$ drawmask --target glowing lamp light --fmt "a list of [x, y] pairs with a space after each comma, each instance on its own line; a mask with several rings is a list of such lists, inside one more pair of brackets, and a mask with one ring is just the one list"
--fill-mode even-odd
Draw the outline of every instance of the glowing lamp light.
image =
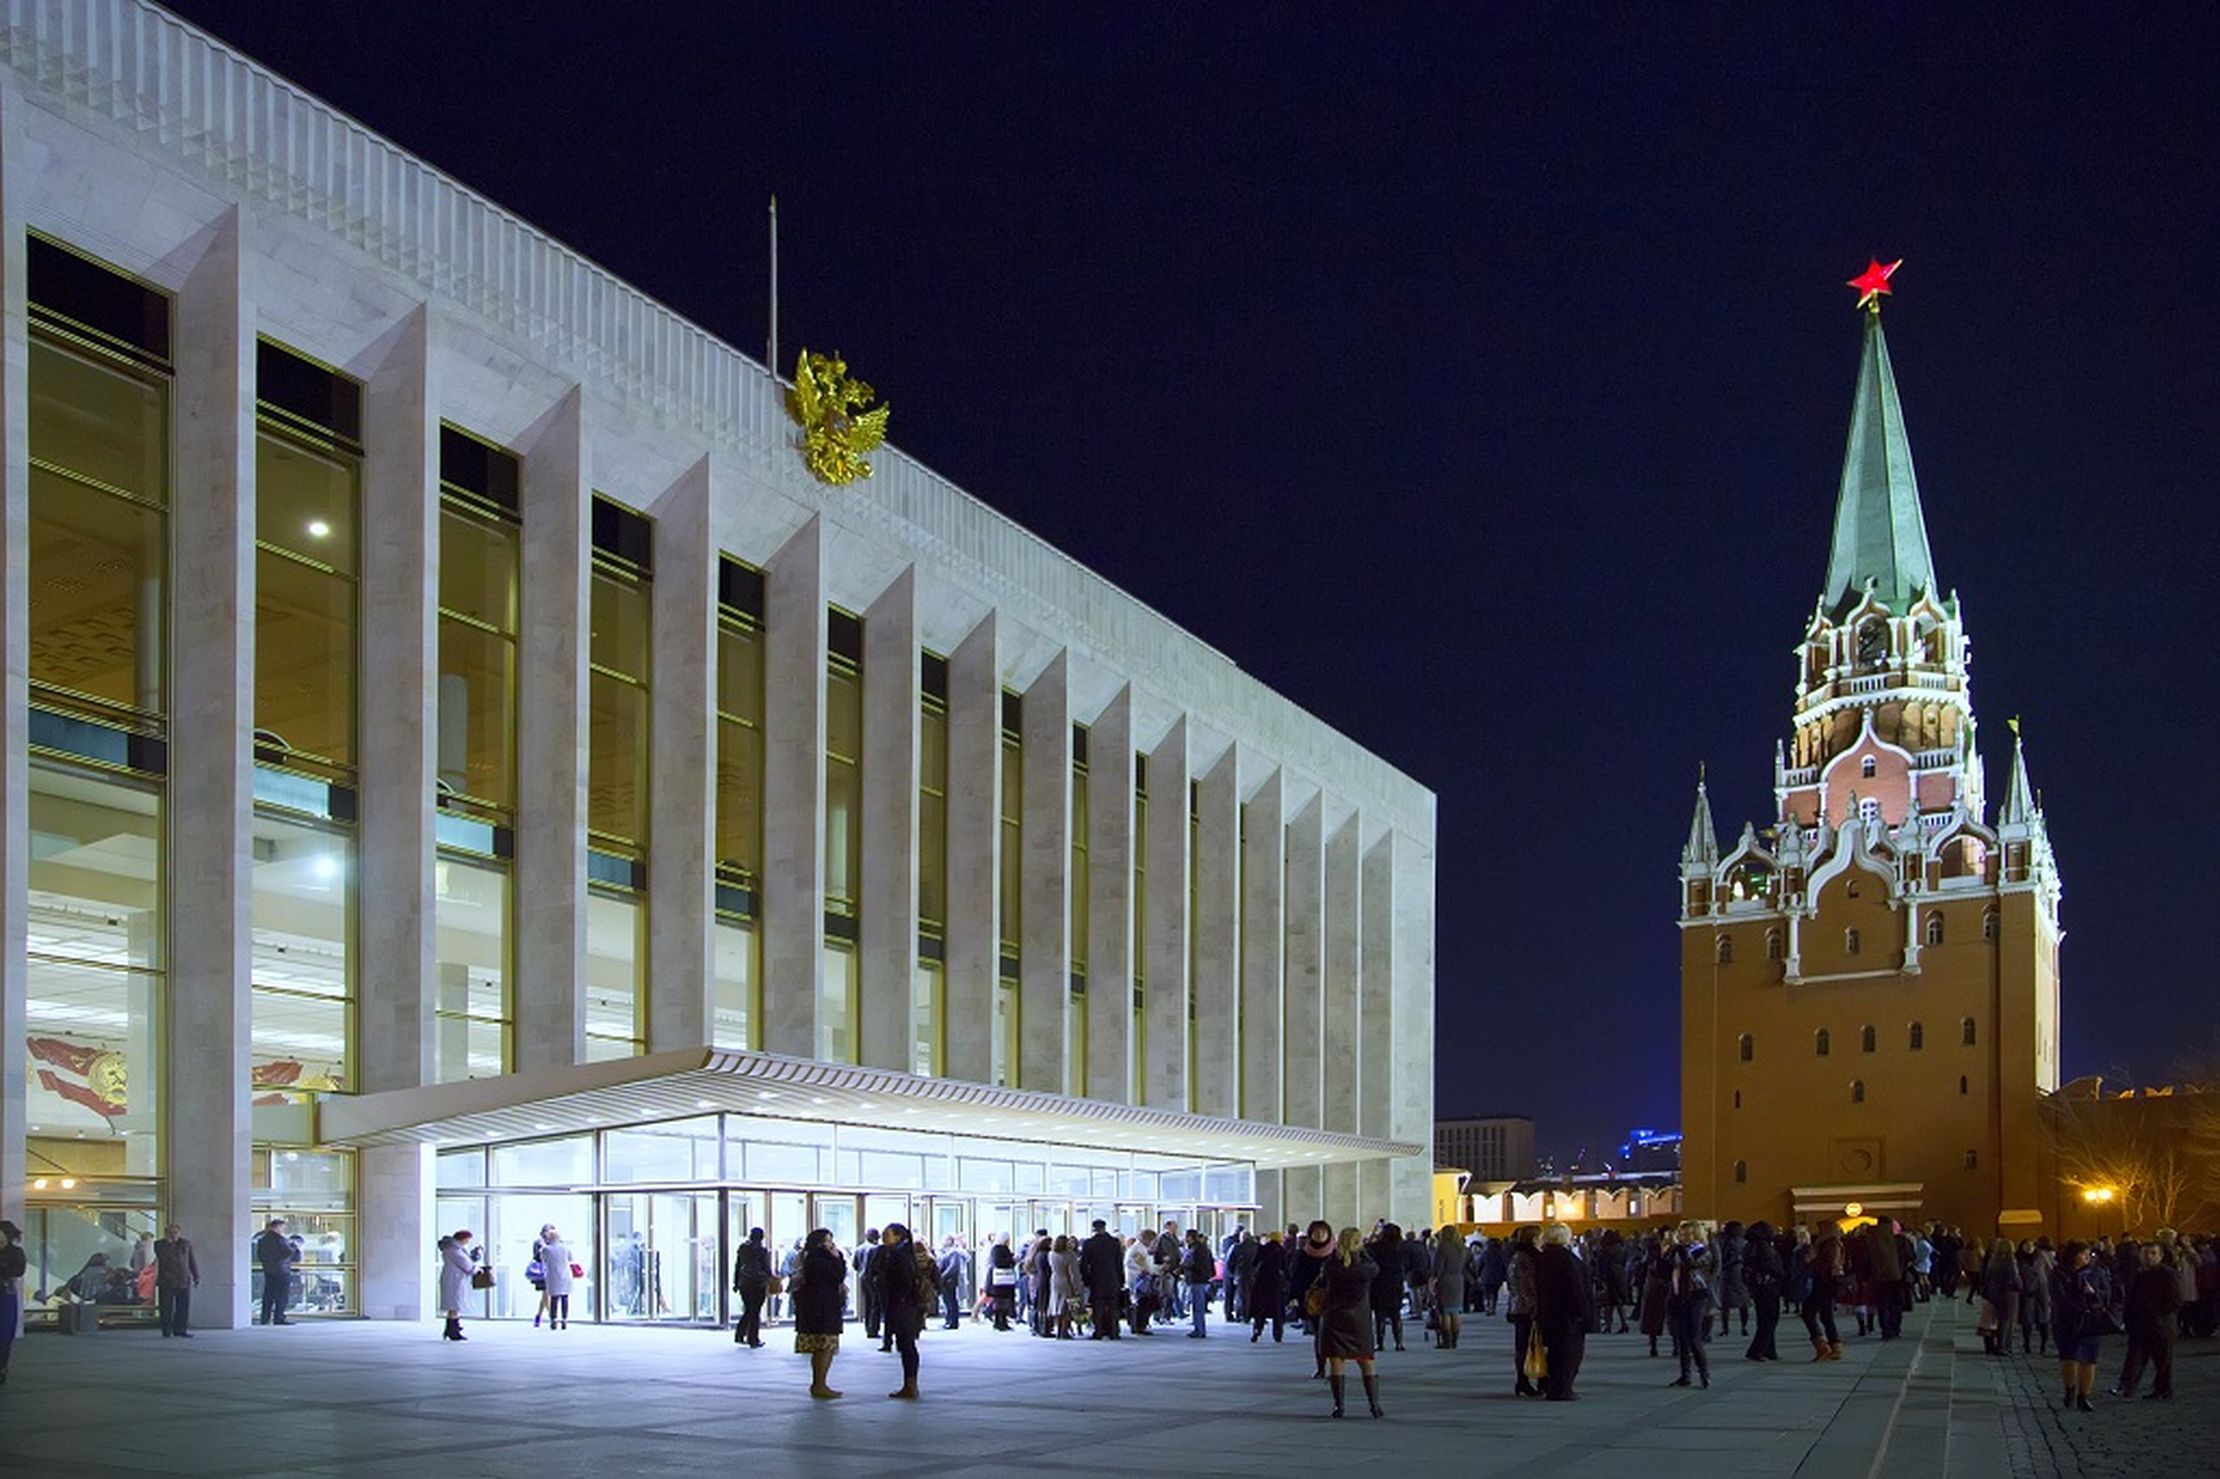
[[62, 1190], [73, 1190], [77, 1187], [77, 1182], [75, 1178], [66, 1177], [61, 1179], [59, 1185]]
[[48, 1188], [49, 1182], [47, 1178], [40, 1177], [34, 1180], [32, 1184], [34, 1190], [44, 1190]]
[[1847, 1217], [1854, 1218], [1862, 1216], [1864, 1212], [1863, 1204], [1856, 1202], [1850, 1202], [1845, 1205], [1844, 1212]]
[[2093, 1204], [2104, 1204], [2112, 1202], [2115, 1197], [2115, 1190], [2109, 1187], [2090, 1187], [2083, 1190], [2082, 1194], [2084, 1201]]
[[310, 536], [319, 539], [328, 537], [331, 532], [331, 527], [328, 522], [321, 519], [313, 519], [306, 524], [306, 531]]

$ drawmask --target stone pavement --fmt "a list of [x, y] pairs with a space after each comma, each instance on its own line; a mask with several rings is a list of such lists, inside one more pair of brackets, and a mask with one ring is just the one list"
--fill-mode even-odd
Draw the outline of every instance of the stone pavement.
[[[853, 1328], [832, 1375], [845, 1400], [814, 1404], [805, 1395], [807, 1370], [780, 1329], [761, 1352], [740, 1349], [723, 1332], [580, 1326], [565, 1332], [477, 1322], [461, 1346], [437, 1340], [437, 1326], [354, 1322], [202, 1333], [188, 1345], [145, 1332], [33, 1336], [18, 1344], [11, 1383], [0, 1391], [0, 1471], [55, 1476], [488, 1476], [653, 1475], [744, 1469], [784, 1475], [1321, 1474], [1380, 1459], [1427, 1472], [1480, 1475], [1921, 1476], [1984, 1479], [2022, 1468], [2005, 1444], [2021, 1409], [1997, 1400], [2015, 1363], [1983, 1359], [1963, 1306], [1927, 1306], [1912, 1315], [1902, 1342], [1850, 1341], [1841, 1364], [1811, 1365], [1797, 1326], [1784, 1327], [1780, 1364], [1745, 1363], [1737, 1338], [1715, 1340], [1713, 1389], [1670, 1389], [1671, 1358], [1648, 1359], [1640, 1336], [1595, 1336], [1573, 1405], [1514, 1399], [1508, 1329], [1502, 1320], [1472, 1320], [1456, 1351], [1414, 1345], [1381, 1358], [1385, 1421], [1366, 1418], [1352, 1373], [1350, 1419], [1334, 1423], [1304, 1343], [1256, 1346], [1224, 1326], [1197, 1342], [1172, 1329], [1115, 1344], [1055, 1343], [979, 1328], [927, 1334], [920, 1404], [888, 1402], [899, 1371]], [[2151, 1422], [2186, 1415], [2217, 1372], [2201, 1350], [2170, 1413], [2105, 1413], [2084, 1423]], [[2053, 1435], [2047, 1474], [2075, 1472]]]
[[[2105, 1394], [2118, 1378], [2126, 1349], [2125, 1336], [2107, 1336], [2101, 1350], [2092, 1414], [2063, 1411], [2059, 1405], [2060, 1375], [2057, 1360], [2047, 1355], [2017, 1356], [1991, 1363], [1991, 1399], [2001, 1418], [2011, 1473], [2041, 1479], [2125, 1479], [2129, 1476], [2211, 1473], [2220, 1470], [2220, 1339], [2177, 1340], [2173, 1402], [2110, 1398]], [[2140, 1385], [2147, 1394], [2152, 1382], [2147, 1370]]]

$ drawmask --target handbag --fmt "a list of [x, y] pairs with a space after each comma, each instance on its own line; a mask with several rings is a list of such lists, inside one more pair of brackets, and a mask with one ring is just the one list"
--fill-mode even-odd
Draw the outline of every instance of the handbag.
[[494, 1270], [489, 1266], [481, 1265], [472, 1272], [470, 1285], [473, 1289], [484, 1290], [493, 1288], [495, 1283]]
[[1547, 1379], [1549, 1372], [1547, 1353], [1540, 1328], [1538, 1324], [1531, 1327], [1521, 1370], [1529, 1382], [1539, 1384]]
[[542, 1283], [545, 1277], [545, 1267], [542, 1260], [535, 1258], [528, 1263], [525, 1271], [525, 1275], [528, 1281], [536, 1285]]
[[1998, 1310], [1993, 1302], [1985, 1297], [1981, 1299], [1975, 1327], [1977, 1333], [1988, 1334], [1994, 1333], [1999, 1327], [2000, 1323]]
[[782, 1276], [772, 1275], [766, 1283], [766, 1291], [768, 1295], [773, 1296], [783, 1295], [786, 1291], [786, 1281]]
[[1306, 1315], [1314, 1319], [1320, 1317], [1325, 1310], [1327, 1291], [1322, 1281], [1313, 1283], [1304, 1293], [1303, 1306]]
[[575, 1278], [584, 1278], [584, 1270], [582, 1264], [574, 1261], [570, 1266], [571, 1275]]

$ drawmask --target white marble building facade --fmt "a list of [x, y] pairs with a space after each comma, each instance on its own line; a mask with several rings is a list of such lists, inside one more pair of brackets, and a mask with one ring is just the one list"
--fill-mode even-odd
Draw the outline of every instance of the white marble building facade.
[[[940, 1133], [1002, 1134], [1162, 1155], [1186, 1140], [1255, 1170], [1248, 1202], [1263, 1220], [1426, 1218], [1433, 1141], [1434, 796], [1099, 576], [890, 447], [871, 481], [831, 488], [808, 476], [772, 374], [521, 221], [157, 8], [124, 0], [0, 4], [0, 463], [5, 475], [5, 758], [0, 780], [0, 1213], [70, 1201], [42, 1170], [34, 1041], [77, 1041], [42, 1020], [40, 710], [35, 635], [32, 236], [142, 282], [169, 302], [167, 576], [158, 613], [168, 657], [159, 833], [165, 898], [158, 1030], [128, 1049], [134, 1114], [159, 1121], [154, 1146], [70, 1178], [152, 1198], [206, 1249], [243, 1249], [258, 1219], [258, 1159], [295, 1147], [348, 1153], [355, 1313], [420, 1313], [435, 1226], [434, 1148], [770, 1099], [769, 1082], [823, 1084], [827, 1111], [867, 1123], [914, 1109]], [[360, 390], [357, 633], [346, 1082], [328, 1093], [273, 1094], [253, 1069], [257, 834], [257, 348], [264, 340], [327, 366]], [[506, 1013], [497, 1072], [441, 1082], [441, 431], [447, 425], [514, 455], [520, 559]], [[591, 599], [596, 494], [637, 511], [653, 529], [652, 665], [636, 1042], [614, 1054], [589, 1037]], [[762, 572], [761, 854], [749, 910], [755, 1008], [743, 1042], [719, 1041], [718, 692], [719, 580], [725, 560]], [[843, 612], [861, 623], [860, 856], [848, 953], [853, 1017], [827, 1052], [827, 917], [828, 670]], [[946, 895], [936, 1000], [920, 1005], [920, 653], [946, 658]], [[248, 1272], [204, 1253], [203, 1323], [248, 1318]], [[998, 1062], [992, 1018], [1015, 934], [1015, 1057]], [[1084, 851], [1074, 848], [1073, 726], [1085, 728]], [[924, 1073], [911, 1045], [920, 1009], [939, 1047]], [[1021, 910], [996, 887], [1014, 834]]]

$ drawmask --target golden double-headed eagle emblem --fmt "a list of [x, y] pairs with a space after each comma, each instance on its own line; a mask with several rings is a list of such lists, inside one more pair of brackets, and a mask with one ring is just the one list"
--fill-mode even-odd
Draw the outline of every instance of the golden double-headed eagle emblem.
[[866, 455], [884, 443], [890, 406], [865, 410], [876, 397], [872, 386], [850, 376], [842, 356], [817, 354], [804, 348], [798, 358], [793, 385], [786, 396], [788, 410], [802, 430], [800, 450], [811, 474], [826, 484], [841, 485], [872, 476], [873, 468]]

